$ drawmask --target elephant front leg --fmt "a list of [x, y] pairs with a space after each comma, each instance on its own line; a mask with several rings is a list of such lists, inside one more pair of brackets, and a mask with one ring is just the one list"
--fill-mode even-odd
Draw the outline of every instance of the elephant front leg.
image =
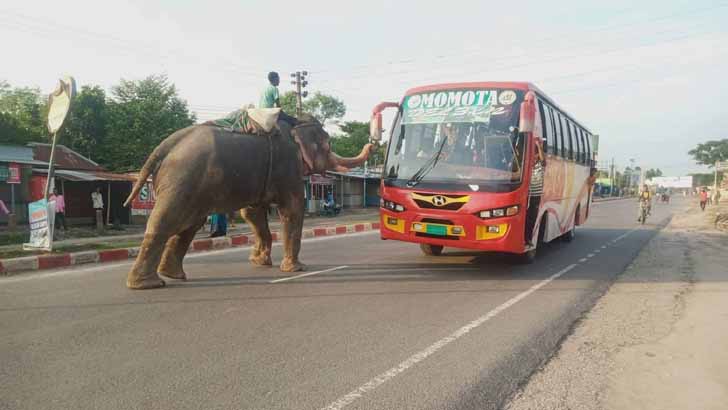
[[305, 270], [306, 266], [299, 261], [299, 255], [301, 247], [302, 232], [303, 226], [303, 205], [296, 202], [294, 206], [285, 206], [280, 209], [280, 214], [283, 231], [283, 240], [284, 256], [279, 269], [284, 272], [293, 272]]
[[181, 280], [186, 280], [187, 276], [183, 268], [183, 260], [196, 233], [204, 224], [205, 220], [203, 218], [200, 222], [191, 227], [179, 234], [174, 236], [168, 240], [159, 266], [158, 273], [169, 278]]
[[157, 233], [146, 233], [141, 245], [139, 253], [132, 268], [129, 272], [127, 278], [127, 287], [131, 289], [149, 289], [163, 287], [166, 283], [157, 275], [157, 268], [159, 264], [165, 244], [170, 236]]
[[271, 253], [272, 243], [272, 236], [269, 229], [267, 214], [267, 207], [249, 207], [241, 211], [243, 217], [251, 227], [256, 238], [256, 243], [251, 250], [249, 260], [253, 265], [268, 266], [272, 265]]

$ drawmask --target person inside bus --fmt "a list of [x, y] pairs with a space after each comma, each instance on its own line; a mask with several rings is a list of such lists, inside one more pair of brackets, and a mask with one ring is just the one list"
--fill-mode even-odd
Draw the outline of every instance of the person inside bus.
[[454, 124], [446, 123], [441, 128], [442, 133], [446, 139], [441, 155], [440, 159], [447, 163], [459, 165], [472, 165], [472, 151], [466, 145], [466, 139], [460, 134], [461, 128]]

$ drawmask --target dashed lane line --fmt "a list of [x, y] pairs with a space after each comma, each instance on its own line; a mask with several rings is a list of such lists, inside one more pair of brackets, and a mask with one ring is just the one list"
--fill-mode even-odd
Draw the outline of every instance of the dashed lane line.
[[397, 365], [375, 377], [347, 394], [341, 397], [324, 408], [324, 410], [337, 410], [342, 409], [405, 371], [434, 354], [449, 344], [459, 339], [498, 315], [548, 284], [571, 270], [578, 265], [572, 264], [547, 278], [537, 283], [525, 291], [510, 299], [497, 307], [460, 328], [444, 338], [439, 340], [423, 350], [416, 353]]
[[342, 266], [340, 266], [328, 269], [318, 271], [310, 272], [294, 276], [282, 278], [270, 281], [269, 283], [274, 284], [297, 279], [301, 278], [315, 275], [334, 271], [343, 269], [348, 268], [347, 264]]

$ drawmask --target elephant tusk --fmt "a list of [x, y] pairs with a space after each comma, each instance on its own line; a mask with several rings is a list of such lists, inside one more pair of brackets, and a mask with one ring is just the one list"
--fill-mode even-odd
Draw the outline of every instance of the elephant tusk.
[[373, 146], [372, 144], [366, 144], [363, 148], [360, 154], [355, 157], [339, 157], [335, 152], [330, 152], [330, 164], [335, 168], [340, 167], [351, 168], [359, 166], [363, 164], [368, 158], [370, 153]]

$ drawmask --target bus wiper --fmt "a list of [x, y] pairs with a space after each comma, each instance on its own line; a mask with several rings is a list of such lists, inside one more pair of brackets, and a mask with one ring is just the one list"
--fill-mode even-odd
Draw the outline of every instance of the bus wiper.
[[447, 140], [445, 136], [436, 153], [407, 181], [406, 186], [411, 188], [417, 185], [436, 165], [439, 160], [441, 154], [445, 144]]

